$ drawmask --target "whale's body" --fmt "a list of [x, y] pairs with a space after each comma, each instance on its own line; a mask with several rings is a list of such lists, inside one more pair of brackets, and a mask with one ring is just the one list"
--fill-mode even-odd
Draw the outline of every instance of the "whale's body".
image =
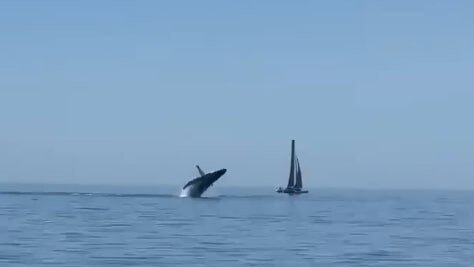
[[190, 181], [182, 188], [183, 192], [182, 194], [183, 196], [192, 197], [201, 197], [202, 194], [215, 182], [226, 173], [226, 169], [223, 169], [209, 173], [205, 174], [197, 165], [197, 167], [201, 176]]

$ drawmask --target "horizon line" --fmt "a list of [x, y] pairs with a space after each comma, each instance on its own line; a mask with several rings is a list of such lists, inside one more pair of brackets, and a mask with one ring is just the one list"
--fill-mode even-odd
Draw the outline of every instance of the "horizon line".
[[[162, 187], [177, 187], [181, 188], [183, 186], [176, 184], [149, 184], [151, 183], [135, 184], [120, 183], [116, 184], [96, 183], [44, 183], [22, 182], [0, 182], [0, 186], [60, 186], [83, 187], [87, 186], [108, 187], [136, 187], [153, 187], [157, 188]], [[474, 188], [450, 188], [428, 187], [375, 187], [341, 186], [323, 186], [319, 187], [312, 186], [304, 188], [310, 190], [350, 190], [373, 191], [381, 190], [384, 191], [474, 191]], [[217, 187], [222, 188], [269, 188], [278, 188], [278, 186], [262, 185], [223, 185]], [[0, 188], [0, 192], [3, 192], [2, 188]]]

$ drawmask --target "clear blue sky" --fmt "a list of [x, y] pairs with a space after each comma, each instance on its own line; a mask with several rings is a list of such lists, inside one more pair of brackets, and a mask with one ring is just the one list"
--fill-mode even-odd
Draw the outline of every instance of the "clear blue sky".
[[474, 188], [474, 2], [470, 1], [80, 1], [14, 1], [0, 1], [0, 182], [52, 183], [147, 184], [183, 184], [197, 173], [193, 166], [198, 162], [205, 170], [229, 168], [220, 185], [264, 185], [274, 187], [285, 184], [288, 175], [290, 140], [296, 138], [306, 184], [311, 187]]

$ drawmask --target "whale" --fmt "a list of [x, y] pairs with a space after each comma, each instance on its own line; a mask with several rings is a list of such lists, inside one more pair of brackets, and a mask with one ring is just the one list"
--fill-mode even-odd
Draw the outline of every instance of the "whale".
[[184, 185], [182, 189], [182, 196], [187, 197], [197, 198], [202, 196], [202, 194], [220, 178], [226, 173], [227, 169], [221, 169], [213, 172], [207, 173], [203, 172], [197, 164], [197, 168], [200, 174], [200, 176], [191, 180]]

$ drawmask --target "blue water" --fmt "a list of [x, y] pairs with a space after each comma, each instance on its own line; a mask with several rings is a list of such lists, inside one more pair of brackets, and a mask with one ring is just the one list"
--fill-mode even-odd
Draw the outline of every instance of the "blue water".
[[474, 193], [459, 191], [406, 191], [312, 190], [310, 194], [291, 197], [274, 193], [272, 188], [252, 189], [213, 189], [208, 198], [198, 199], [178, 198], [179, 190], [175, 188], [109, 188], [105, 187], [29, 188], [10, 186], [0, 194], [0, 266], [433, 266], [474, 266]]

